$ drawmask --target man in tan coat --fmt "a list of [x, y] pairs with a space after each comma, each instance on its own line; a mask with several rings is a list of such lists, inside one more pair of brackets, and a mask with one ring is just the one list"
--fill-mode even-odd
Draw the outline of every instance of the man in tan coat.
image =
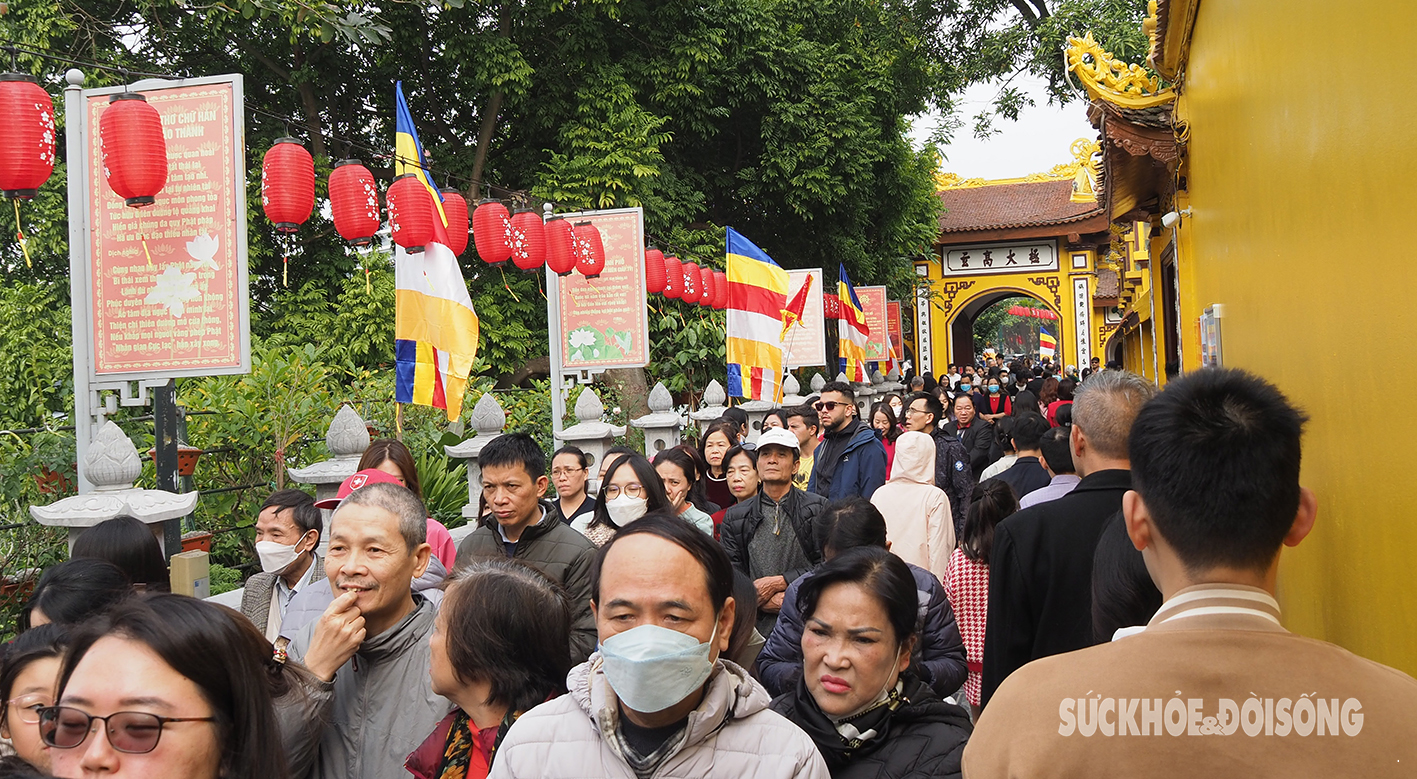
[[1001, 685], [980, 720], [963, 757], [964, 777], [1251, 777], [1409, 777], [1417, 774], [1417, 680], [1336, 646], [1286, 632], [1274, 597], [1280, 548], [1299, 544], [1314, 526], [1317, 500], [1299, 484], [1302, 417], [1272, 385], [1241, 371], [1213, 369], [1176, 379], [1138, 414], [1129, 441], [1134, 489], [1122, 501], [1127, 533], [1166, 601], [1142, 632], [1104, 645], [1040, 659], [1017, 670]]

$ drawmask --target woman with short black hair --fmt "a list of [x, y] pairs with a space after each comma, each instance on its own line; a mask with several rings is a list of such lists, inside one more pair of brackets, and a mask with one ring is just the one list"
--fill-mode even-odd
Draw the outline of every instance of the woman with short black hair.
[[56, 706], [39, 709], [39, 733], [50, 748], [55, 775], [69, 777], [103, 774], [111, 779], [284, 779], [289, 775], [273, 709], [269, 679], [277, 664], [271, 656], [258, 656], [230, 613], [221, 607], [181, 595], [160, 594], [130, 599], [77, 631], [60, 673]]
[[0, 735], [10, 742], [18, 756], [30, 765], [44, 771], [49, 771], [51, 766], [50, 751], [40, 738], [38, 727], [40, 709], [54, 705], [54, 690], [68, 638], [67, 628], [58, 624], [47, 624], [25, 631], [6, 648], [3, 665], [0, 665], [0, 701], [4, 702], [0, 714]]
[[19, 616], [18, 622], [21, 632], [45, 624], [75, 625], [115, 605], [134, 593], [129, 576], [117, 566], [106, 560], [94, 558], [74, 558], [49, 567], [44, 571]]
[[82, 532], [75, 540], [71, 552], [71, 558], [96, 558], [112, 563], [125, 573], [137, 591], [164, 592], [170, 591], [170, 579], [161, 546], [149, 526], [132, 516], [120, 516], [99, 523]]
[[796, 599], [807, 626], [802, 636], [803, 672], [795, 688], [773, 700], [772, 707], [812, 737], [833, 778], [959, 776], [962, 751], [972, 729], [967, 714], [957, 705], [945, 702], [910, 670], [913, 645], [918, 640], [916, 583], [906, 563], [878, 546], [852, 549], [832, 558], [801, 584]]
[[702, 482], [706, 466], [691, 446], [683, 444], [657, 452], [652, 462], [674, 511], [683, 519], [690, 522], [707, 534], [713, 534], [713, 525], [710, 510], [718, 510], [713, 504], [708, 504], [703, 493]]
[[512, 724], [527, 710], [565, 692], [565, 678], [572, 665], [565, 649], [570, 640], [571, 612], [569, 602], [557, 584], [532, 567], [512, 559], [478, 560], [457, 574], [446, 590], [430, 641], [430, 673], [433, 692], [450, 699], [458, 706], [407, 759], [406, 768], [418, 779], [439, 779], [450, 775], [465, 779], [484, 779], [490, 770], [498, 747]]
[[672, 509], [658, 473], [650, 462], [641, 454], [632, 452], [618, 456], [605, 472], [593, 511], [590, 515], [584, 515], [570, 526], [584, 535], [598, 547], [602, 546], [624, 526], [651, 512]]
[[587, 488], [589, 477], [589, 459], [584, 451], [573, 445], [566, 445], [554, 453], [551, 464], [552, 481], [557, 497], [557, 503], [563, 522], [570, 524], [582, 515], [592, 513], [595, 501], [589, 496]]

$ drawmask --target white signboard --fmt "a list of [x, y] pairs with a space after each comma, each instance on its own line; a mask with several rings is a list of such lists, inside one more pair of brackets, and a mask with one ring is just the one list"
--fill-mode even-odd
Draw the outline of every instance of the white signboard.
[[1051, 242], [1014, 242], [950, 247], [944, 253], [943, 276], [968, 276], [1049, 271], [1056, 271], [1059, 267], [1056, 246]]
[[822, 269], [788, 270], [789, 278], [787, 301], [791, 302], [806, 283], [811, 282], [801, 324], [790, 327], [784, 346], [784, 367], [791, 368], [826, 365]]
[[1091, 330], [1091, 306], [1088, 277], [1073, 278], [1074, 292], [1074, 298], [1073, 303], [1077, 344], [1077, 358], [1079, 367], [1086, 367], [1089, 363], [1091, 356], [1090, 348]]

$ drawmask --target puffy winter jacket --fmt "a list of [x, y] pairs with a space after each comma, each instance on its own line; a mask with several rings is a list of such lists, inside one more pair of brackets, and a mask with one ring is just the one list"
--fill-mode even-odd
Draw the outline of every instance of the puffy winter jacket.
[[944, 491], [949, 499], [953, 517], [956, 539], [961, 535], [973, 489], [977, 482], [969, 454], [957, 436], [936, 428], [932, 435], [936, 446], [935, 485]]
[[[595, 648], [597, 640], [594, 619], [590, 609], [590, 567], [596, 551], [595, 545], [562, 521], [558, 507], [553, 502], [542, 502], [544, 514], [540, 521], [524, 530], [515, 546], [513, 558], [533, 565], [564, 588], [569, 596], [572, 607], [571, 660], [575, 663], [583, 662]], [[506, 558], [507, 552], [494, 518], [483, 518], [481, 525], [464, 539], [457, 549], [457, 560], [464, 565], [478, 558]]]
[[[415, 609], [398, 624], [378, 635], [367, 638], [353, 656], [337, 672], [333, 682], [321, 684], [312, 694], [315, 711], [312, 720], [323, 723], [321, 728], [282, 720], [292, 777], [300, 779], [384, 779], [403, 775], [405, 758], [453, 708], [453, 703], [431, 691], [429, 676], [430, 652], [429, 639], [436, 615], [432, 604], [415, 592]], [[302, 629], [287, 648], [290, 659], [303, 662], [316, 624], [312, 622]], [[299, 731], [292, 733], [289, 728], [298, 726]]]
[[[965, 682], [968, 672], [963, 641], [941, 581], [927, 570], [911, 565], [910, 569], [917, 585], [919, 639], [913, 654], [911, 671], [927, 683], [942, 697], [952, 694]], [[797, 605], [797, 594], [802, 582], [813, 574], [809, 573], [789, 584], [776, 625], [760, 654], [757, 669], [759, 678], [770, 693], [780, 695], [791, 690], [802, 673], [803, 659], [801, 644], [804, 621]]]
[[[828, 779], [827, 769], [809, 736], [769, 708], [768, 693], [741, 668], [728, 661], [718, 660], [712, 673], [702, 703], [689, 715], [683, 740], [653, 774], [657, 777], [691, 777], [695, 779], [785, 779], [789, 777]], [[620, 714], [618, 702], [601, 670], [599, 653], [567, 675], [569, 694], [537, 706], [520, 717], [502, 740], [489, 779], [583, 779], [590, 776], [607, 779], [636, 779], [636, 775], [621, 754], [615, 734]]]
[[904, 702], [882, 723], [875, 727], [881, 734], [850, 750], [820, 711], [811, 711], [813, 703], [800, 685], [791, 692], [773, 700], [772, 707], [806, 731], [813, 739], [826, 761], [833, 779], [948, 779], [961, 776], [961, 757], [972, 728], [968, 716], [960, 706], [945, 702], [923, 683], [907, 675], [902, 677]]
[[819, 475], [825, 463], [823, 456], [830, 449], [824, 449], [825, 442], [816, 448], [813, 472], [808, 485], [808, 491], [823, 496], [830, 502], [856, 496], [869, 499], [874, 491], [887, 480], [885, 447], [870, 427], [858, 422], [854, 433], [844, 448], [837, 456], [838, 463], [829, 481], [824, 479], [819, 483]]
[[908, 563], [927, 569], [939, 579], [943, 579], [955, 541], [954, 525], [949, 500], [943, 491], [934, 485], [936, 449], [934, 440], [924, 433], [908, 432], [901, 435], [896, 442], [896, 456], [891, 479], [874, 493], [871, 500], [885, 518], [891, 551]]

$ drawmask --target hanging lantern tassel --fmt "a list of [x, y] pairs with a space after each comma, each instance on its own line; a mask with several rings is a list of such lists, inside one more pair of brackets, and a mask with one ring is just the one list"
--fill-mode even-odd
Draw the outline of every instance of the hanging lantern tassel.
[[13, 200], [17, 230], [16, 237], [21, 249], [26, 262], [27, 268], [32, 268], [31, 258], [28, 252], [27, 245], [27, 238], [23, 233], [20, 218], [18, 199]]
[[504, 287], [512, 296], [517, 302], [520, 302], [520, 298], [516, 294], [510, 287], [508, 281], [506, 280], [505, 273], [502, 269], [502, 267], [499, 263], [498, 268], [504, 283]]
[[282, 275], [283, 279], [283, 287], [288, 288], [288, 263], [290, 250], [289, 241], [289, 236], [285, 234], [280, 234], [278, 238], [281, 244], [283, 263]]
[[138, 210], [138, 222], [140, 238], [140, 242], [145, 255], [148, 267], [150, 268], [155, 267], [146, 240], [146, 233], [144, 221], [144, 211]]
[[366, 294], [372, 296], [372, 287], [370, 279], [371, 272], [366, 262], [362, 262], [366, 283]]

